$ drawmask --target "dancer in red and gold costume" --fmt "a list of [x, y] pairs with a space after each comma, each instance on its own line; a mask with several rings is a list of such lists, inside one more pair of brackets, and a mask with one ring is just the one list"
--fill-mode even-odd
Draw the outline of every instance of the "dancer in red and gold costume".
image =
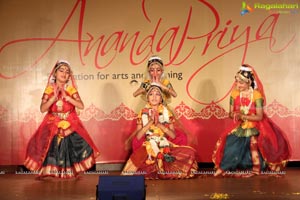
[[[140, 86], [133, 94], [134, 97], [141, 96], [141, 98], [145, 101], [147, 101], [146, 96], [146, 94], [151, 84], [154, 84], [160, 87], [162, 92], [164, 95], [165, 100], [164, 104], [173, 112], [174, 117], [174, 121], [175, 131], [176, 137], [172, 139], [170, 138], [171, 141], [176, 144], [181, 145], [187, 145], [188, 141], [188, 137], [189, 133], [184, 127], [181, 123], [176, 117], [174, 113], [168, 104], [171, 102], [171, 98], [173, 97], [177, 97], [177, 94], [170, 81], [166, 76], [164, 68], [163, 60], [158, 56], [154, 55], [149, 58], [149, 59], [147, 63], [146, 71], [144, 74], [144, 79]], [[130, 143], [132, 138], [131, 137], [126, 141], [127, 145]]]
[[137, 128], [132, 142], [133, 152], [126, 164], [122, 172], [123, 175], [144, 175], [146, 179], [174, 179], [191, 178], [195, 176], [198, 168], [195, 156], [196, 152], [192, 147], [181, 145], [177, 145], [171, 141], [176, 137], [174, 130], [174, 117], [166, 105], [164, 105], [164, 95], [161, 88], [156, 84], [152, 83], [147, 89], [146, 97], [148, 101], [145, 107], [141, 111], [138, 116], [137, 123]]
[[79, 173], [87, 170], [95, 164], [95, 158], [99, 155], [99, 151], [81, 122], [77, 114], [76, 109], [83, 109], [84, 105], [78, 93], [70, 65], [66, 60], [60, 60], [55, 65], [49, 77], [48, 82], [43, 95], [40, 107], [41, 112], [47, 112], [41, 124], [30, 140], [28, 144], [26, 157], [24, 165], [30, 170], [37, 172], [39, 174], [38, 178], [49, 176], [63, 178], [69, 178], [76, 177]]
[[289, 143], [281, 129], [263, 113], [263, 108], [266, 102], [262, 84], [255, 71], [250, 65], [244, 64], [240, 68], [235, 77], [235, 87], [232, 92], [230, 98], [230, 108], [229, 115], [233, 120], [231, 125], [226, 129], [217, 142], [212, 158], [216, 169], [214, 176], [226, 176], [249, 177], [260, 174], [265, 173], [273, 175], [280, 175], [287, 162], [291, 155]]
[[172, 85], [170, 81], [166, 77], [164, 70], [164, 65], [162, 59], [158, 56], [155, 55], [150, 57], [147, 63], [147, 68], [144, 79], [140, 86], [133, 94], [134, 97], [141, 95], [145, 95], [146, 93], [147, 88], [153, 83], [157, 84], [162, 90], [165, 95], [166, 99], [166, 101], [170, 101], [171, 96], [172, 97], [176, 97], [178, 95], [177, 94]]

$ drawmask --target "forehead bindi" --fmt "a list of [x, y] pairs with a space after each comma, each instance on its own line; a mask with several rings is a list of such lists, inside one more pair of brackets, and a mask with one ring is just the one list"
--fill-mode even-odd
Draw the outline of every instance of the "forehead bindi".
[[156, 89], [151, 90], [150, 93], [151, 95], [155, 95], [153, 94], [158, 95], [160, 96], [160, 91], [159, 90], [155, 88]]
[[64, 65], [60, 66], [58, 70], [61, 71], [69, 72], [70, 70], [68, 66]]
[[148, 68], [151, 70], [156, 70], [154, 69], [158, 70], [157, 69], [161, 70], [162, 69], [160, 65], [155, 63], [155, 64], [152, 65]]

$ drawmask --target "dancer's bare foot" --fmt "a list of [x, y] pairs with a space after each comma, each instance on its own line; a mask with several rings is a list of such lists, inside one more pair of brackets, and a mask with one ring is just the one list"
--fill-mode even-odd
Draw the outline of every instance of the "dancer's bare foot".
[[244, 174], [240, 177], [245, 178], [249, 178], [255, 176], [255, 174], [253, 173], [246, 173], [248, 174]]
[[223, 169], [222, 171], [219, 167], [214, 174], [214, 177], [217, 177], [223, 174]]

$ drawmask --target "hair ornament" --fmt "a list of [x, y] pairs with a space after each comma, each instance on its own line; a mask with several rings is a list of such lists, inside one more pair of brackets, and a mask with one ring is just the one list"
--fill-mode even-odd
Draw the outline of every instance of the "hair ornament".
[[70, 63], [66, 60], [61, 59], [59, 60], [58, 60], [56, 64], [58, 64], [62, 63], [66, 64], [70, 66]]
[[157, 56], [153, 56], [149, 58], [147, 66], [149, 67], [152, 63], [157, 62], [158, 63], [162, 66], [163, 66], [163, 62], [161, 58]]
[[150, 57], [148, 61], [155, 60], [161, 60], [162, 62], [162, 59], [161, 58], [157, 56], [152, 56], [154, 57]]
[[61, 59], [57, 61], [55, 65], [54, 71], [56, 71], [60, 66], [65, 65], [66, 65], [70, 68], [71, 65], [70, 64], [68, 61]]
[[240, 69], [241, 71], [245, 71], [252, 72], [252, 69], [249, 67], [241, 66]]
[[161, 90], [161, 87], [159, 83], [153, 82], [150, 84], [150, 88], [152, 86], [156, 86], [160, 88]]

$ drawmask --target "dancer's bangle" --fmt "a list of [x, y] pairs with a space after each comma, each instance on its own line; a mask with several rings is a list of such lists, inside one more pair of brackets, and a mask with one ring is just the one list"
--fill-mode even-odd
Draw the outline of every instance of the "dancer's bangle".
[[244, 115], [240, 118], [244, 121], [247, 121], [247, 117], [248, 116]]

